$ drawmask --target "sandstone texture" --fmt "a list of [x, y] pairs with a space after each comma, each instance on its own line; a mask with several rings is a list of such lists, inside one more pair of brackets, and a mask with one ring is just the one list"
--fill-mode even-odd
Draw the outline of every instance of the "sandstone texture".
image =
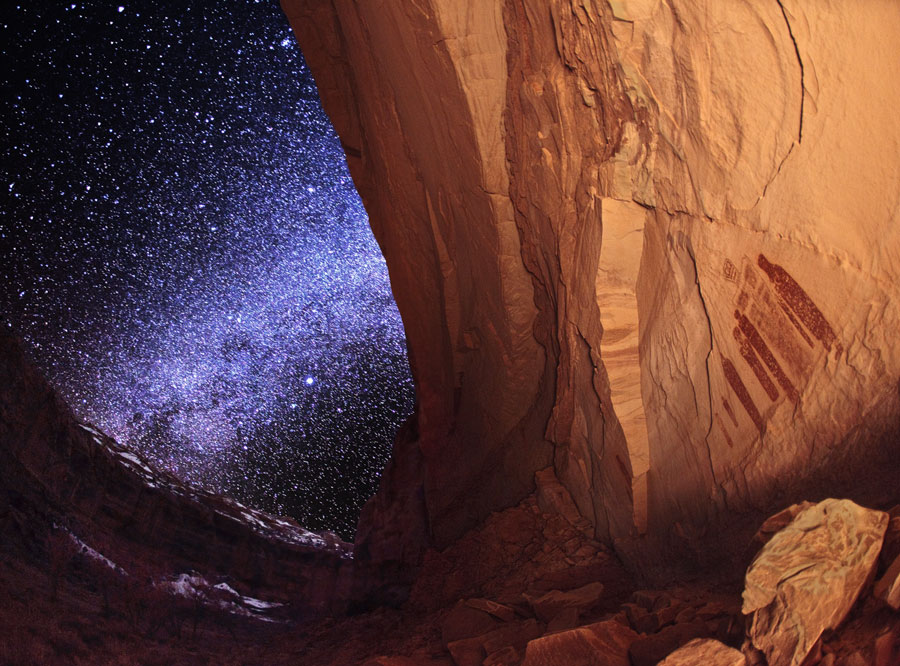
[[748, 635], [754, 647], [764, 653], [771, 664], [798, 666], [804, 661], [825, 630], [837, 628], [843, 621], [874, 573], [888, 521], [887, 513], [862, 508], [850, 501], [829, 499], [800, 511], [790, 524], [773, 536], [759, 554], [747, 572], [742, 611], [751, 617]]
[[553, 634], [532, 641], [527, 645], [523, 666], [629, 666], [628, 647], [637, 636], [631, 629], [613, 620], [609, 620], [564, 632]]
[[396, 300], [405, 324], [419, 401], [414, 426], [407, 434], [415, 463], [394, 462], [409, 473], [389, 478], [363, 519], [360, 545], [383, 560], [414, 561], [422, 555], [412, 544], [424, 534], [442, 548], [495, 510], [513, 505], [534, 490], [534, 472], [551, 466], [598, 538], [614, 541], [632, 563], [668, 544], [699, 541], [739, 510], [762, 510], [833, 492], [834, 483], [863, 484], [866, 470], [898, 458], [900, 348], [892, 340], [900, 322], [900, 125], [895, 120], [900, 91], [895, 52], [900, 6], [890, 2], [658, 0], [423, 0], [407, 3], [356, 3], [345, 0], [281, 0], [336, 128], [388, 265]]
[[746, 658], [741, 652], [714, 639], [694, 639], [668, 656], [659, 666], [746, 666]]

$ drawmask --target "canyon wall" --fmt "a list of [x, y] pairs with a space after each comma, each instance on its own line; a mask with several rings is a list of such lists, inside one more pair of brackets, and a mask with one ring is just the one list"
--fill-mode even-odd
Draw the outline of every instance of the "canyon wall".
[[895, 342], [900, 264], [900, 125], [896, 120], [900, 83], [895, 44], [900, 30], [900, 4], [881, 1], [775, 0], [427, 0], [381, 3], [342, 0], [281, 0], [336, 128], [383, 253], [406, 330], [418, 398], [416, 418], [399, 438], [394, 461], [360, 522], [360, 545], [379, 559], [412, 559], [425, 534], [442, 547], [492, 511], [513, 504], [532, 490], [534, 472], [551, 464], [597, 535], [632, 553], [656, 539], [692, 539], [737, 512], [787, 501], [897, 457], [899, 349]]
[[144, 460], [88, 424], [80, 423], [60, 397], [27, 361], [17, 340], [0, 330], [0, 518], [4, 527], [13, 524], [22, 546], [33, 550], [32, 557], [39, 558], [54, 535], [67, 534], [83, 548], [125, 576], [137, 579], [198, 575], [213, 581], [225, 580], [245, 594], [266, 599], [266, 607], [284, 607], [283, 612], [302, 618], [344, 611], [350, 602], [352, 583], [352, 547], [329, 534], [321, 535], [304, 530], [292, 520], [274, 517], [241, 505], [228, 498], [188, 487], [164, 472], [152, 469]]

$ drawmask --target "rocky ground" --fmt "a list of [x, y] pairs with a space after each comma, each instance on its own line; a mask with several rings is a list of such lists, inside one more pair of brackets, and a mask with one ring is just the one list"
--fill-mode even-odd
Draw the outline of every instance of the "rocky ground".
[[[767, 520], [747, 549], [762, 549], [749, 573], [720, 571], [647, 590], [630, 576], [609, 548], [593, 539], [551, 476], [539, 481], [538, 492], [516, 507], [497, 513], [444, 552], [430, 551], [408, 601], [399, 608], [381, 608], [356, 615], [304, 623], [293, 617], [289, 606], [265, 608], [228, 590], [227, 581], [214, 582], [133, 570], [127, 577], [91, 547], [50, 526], [41, 526], [8, 501], [0, 512], [3, 537], [0, 552], [0, 623], [5, 629], [0, 648], [0, 664], [365, 664], [369, 666], [487, 666], [587, 664], [634, 666], [697, 664], [895, 665], [900, 662], [900, 505], [886, 512], [863, 509], [847, 501], [797, 505]], [[756, 613], [742, 613], [742, 591], [753, 586]]]
[[[742, 612], [743, 575], [729, 576], [726, 570], [654, 589], [641, 589], [610, 552], [558, 513], [542, 511], [535, 499], [498, 514], [443, 553], [430, 552], [408, 603], [398, 612], [383, 611], [360, 618], [323, 623], [309, 634], [310, 663], [383, 665], [546, 666], [581, 664], [640, 666], [688, 664], [800, 664], [892, 666], [900, 661], [900, 616], [898, 612], [897, 552], [900, 547], [900, 505], [888, 512], [868, 511], [848, 501], [796, 506], [766, 521], [747, 548], [767, 548], [783, 535], [801, 508], [814, 527], [803, 526], [800, 540], [812, 543], [808, 548], [788, 548], [786, 557], [767, 559], [763, 550], [752, 568], [788, 607], [801, 609], [792, 615], [779, 607], [764, 627]], [[789, 582], [809, 570], [812, 587], [792, 589]], [[793, 654], [798, 634], [807, 638], [809, 656]], [[839, 514], [830, 522], [809, 518], [816, 510]], [[891, 603], [886, 597], [889, 584], [895, 586]], [[769, 662], [754, 645], [768, 650]], [[817, 614], [816, 609], [828, 609], [828, 616]], [[774, 648], [765, 640], [774, 636]]]

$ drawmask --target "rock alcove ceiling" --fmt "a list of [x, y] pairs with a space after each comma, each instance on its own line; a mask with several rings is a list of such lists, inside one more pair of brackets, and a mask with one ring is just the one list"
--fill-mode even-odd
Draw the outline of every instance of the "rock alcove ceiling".
[[[384, 254], [407, 335], [418, 400], [416, 416], [400, 431], [379, 491], [364, 508], [354, 548], [272, 523], [264, 516], [225, 519], [212, 498], [175, 501], [152, 525], [117, 507], [135, 483], [115, 461], [115, 444], [91, 454], [94, 435], [77, 425], [8, 343], [4, 358], [4, 480], [10, 500], [4, 528], [20, 536], [5, 552], [29, 553], [50, 566], [48, 589], [83, 614], [99, 594], [73, 593], [86, 565], [75, 563], [54, 579], [53, 554], [27, 516], [71, 515], [139, 560], [150, 542], [171, 566], [198, 569], [208, 556], [242, 597], [284, 604], [285, 624], [238, 622], [232, 632], [248, 663], [266, 663], [254, 640], [277, 635], [275, 663], [480, 664], [874, 664], [889, 666], [898, 660], [898, 435], [900, 359], [896, 350], [900, 134], [894, 112], [900, 93], [893, 45], [900, 28], [900, 8], [888, 2], [580, 2], [552, 1], [371, 3], [282, 1], [315, 78]], [[76, 461], [124, 475], [113, 493], [97, 495], [72, 470]], [[218, 629], [201, 620], [183, 662], [213, 654]], [[153, 633], [142, 625], [121, 641], [158, 648], [164, 622]], [[299, 622], [301, 616], [366, 610], [346, 619]], [[45, 464], [61, 446], [71, 455], [59, 466]], [[179, 533], [194, 534], [207, 525], [202, 547]]]

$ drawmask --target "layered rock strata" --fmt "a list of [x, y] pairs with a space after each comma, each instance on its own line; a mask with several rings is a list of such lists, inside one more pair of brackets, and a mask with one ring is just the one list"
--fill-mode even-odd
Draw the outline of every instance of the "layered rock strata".
[[364, 543], [385, 558], [412, 559], [421, 533], [444, 546], [493, 510], [513, 504], [533, 490], [533, 472], [550, 465], [596, 533], [637, 557], [669, 538], [693, 541], [734, 512], [818, 494], [844, 472], [860, 473], [897, 454], [899, 350], [891, 338], [900, 321], [897, 302], [900, 273], [900, 127], [894, 118], [900, 91], [894, 45], [900, 26], [900, 7], [888, 2], [831, 3], [808, 0], [722, 3], [711, 0], [499, 0], [488, 2], [353, 3], [343, 0], [282, 0], [336, 129], [388, 265], [396, 299], [405, 324], [418, 397], [415, 439], [417, 474], [383, 490], [364, 520]]

